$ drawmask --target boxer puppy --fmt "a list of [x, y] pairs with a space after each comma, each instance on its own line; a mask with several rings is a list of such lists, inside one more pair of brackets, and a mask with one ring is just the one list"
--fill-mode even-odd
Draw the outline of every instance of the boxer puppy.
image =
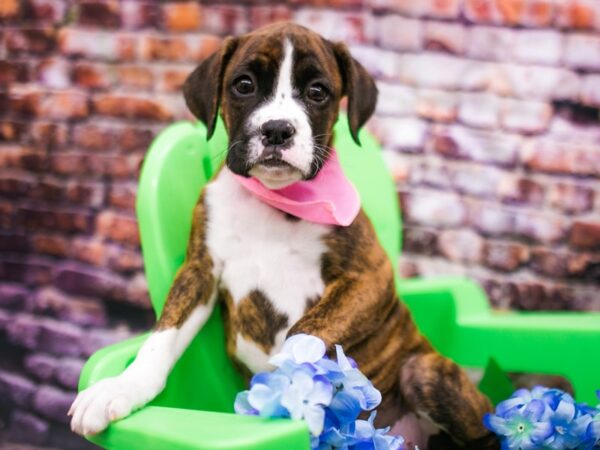
[[373, 112], [378, 94], [374, 83], [364, 68], [352, 57], [344, 44], [330, 42], [303, 27], [281, 22], [240, 37], [227, 38], [220, 49], [197, 67], [185, 82], [184, 93], [189, 109], [206, 125], [209, 139], [214, 132], [219, 108], [229, 136], [226, 166], [203, 190], [195, 210], [186, 261], [177, 274], [157, 324], [134, 361], [121, 375], [100, 381], [79, 394], [70, 411], [73, 431], [82, 434], [94, 434], [152, 400], [164, 387], [171, 368], [219, 302], [223, 303], [228, 352], [247, 375], [271, 369], [268, 360], [279, 351], [286, 337], [301, 332], [318, 336], [331, 348], [340, 343], [384, 396], [377, 425], [390, 425], [409, 413], [427, 429], [442, 433], [429, 440], [431, 448], [497, 448], [497, 442], [482, 425], [482, 417], [492, 407], [457, 365], [438, 354], [418, 331], [406, 306], [397, 299], [392, 266], [378, 241], [371, 223], [362, 210], [349, 226], [323, 225], [298, 219], [265, 204], [243, 188], [234, 176], [254, 177], [269, 189], [279, 189], [300, 180], [313, 180], [331, 153], [332, 129], [338, 115], [340, 99], [347, 95], [349, 128], [356, 143], [359, 130]]

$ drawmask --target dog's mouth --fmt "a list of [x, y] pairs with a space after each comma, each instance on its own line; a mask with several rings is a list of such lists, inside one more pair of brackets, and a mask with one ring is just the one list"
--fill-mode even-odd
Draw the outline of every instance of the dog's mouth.
[[293, 168], [293, 166], [279, 157], [271, 156], [257, 161], [256, 165], [261, 165], [267, 168]]

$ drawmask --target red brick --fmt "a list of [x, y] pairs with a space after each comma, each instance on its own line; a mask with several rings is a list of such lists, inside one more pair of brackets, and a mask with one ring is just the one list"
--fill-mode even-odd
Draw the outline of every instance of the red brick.
[[529, 257], [529, 248], [523, 245], [515, 243], [494, 241], [486, 241], [483, 253], [483, 264], [491, 268], [497, 270], [509, 272], [514, 271], [528, 261]]
[[65, 263], [57, 268], [56, 286], [62, 290], [71, 294], [115, 300], [126, 300], [127, 281], [122, 277], [102, 269], [95, 269], [72, 263]]
[[458, 117], [462, 123], [478, 128], [496, 128], [499, 122], [500, 104], [500, 100], [494, 94], [488, 93], [464, 93], [460, 95], [460, 106], [458, 110]]
[[94, 109], [96, 113], [102, 115], [132, 119], [142, 119], [164, 121], [168, 120], [172, 118], [172, 112], [165, 108], [164, 105], [148, 97], [138, 97], [127, 95], [115, 95], [107, 94], [96, 96], [93, 100]]
[[46, 202], [53, 202], [62, 201], [64, 197], [64, 186], [62, 182], [50, 176], [46, 176], [40, 180], [35, 188], [30, 191], [30, 198], [39, 200], [43, 200]]
[[68, 180], [65, 190], [65, 198], [71, 203], [94, 208], [100, 207], [104, 202], [104, 184], [97, 182], [90, 182], [75, 180]]
[[117, 251], [111, 252], [108, 263], [110, 267], [120, 272], [129, 273], [142, 270], [143, 268], [143, 260], [141, 255], [138, 251], [134, 251], [123, 248], [118, 248]]
[[382, 81], [378, 81], [378, 87], [379, 93], [376, 112], [383, 115], [403, 116], [414, 115], [416, 111], [416, 106], [417, 90], [397, 84], [393, 84]]
[[109, 87], [114, 83], [113, 76], [110, 72], [107, 66], [99, 64], [79, 63], [74, 66], [72, 74], [73, 82], [81, 87], [93, 89], [100, 89]]
[[6, 0], [0, 3], [0, 18], [2, 20], [15, 18], [19, 15], [20, 11], [20, 3], [16, 0]]
[[[25, 253], [29, 251], [30, 247], [28, 237], [24, 234], [19, 232], [15, 233], [8, 231], [2, 231], [1, 229], [4, 224], [0, 220], [0, 250], [4, 252], [12, 252]], [[4, 307], [2, 299], [2, 292], [0, 287], [0, 306]], [[6, 214], [5, 216], [2, 218], [6, 218]]]
[[65, 237], [55, 234], [39, 233], [32, 236], [30, 240], [32, 249], [38, 253], [43, 254], [62, 257], [66, 256], [69, 248], [69, 242]]
[[91, 230], [92, 220], [92, 216], [88, 211], [80, 210], [50, 209], [47, 207], [22, 206], [18, 208], [17, 221], [24, 227], [29, 230], [58, 230], [68, 232], [86, 232]]
[[371, 4], [378, 9], [391, 9], [410, 16], [423, 17], [423, 16], [439, 18], [457, 18], [460, 13], [460, 2], [457, 0], [425, 0], [421, 1], [405, 0], [377, 0]]
[[145, 36], [142, 41], [141, 53], [143, 58], [147, 60], [156, 60], [183, 61], [189, 59], [190, 55], [190, 50], [187, 39], [183, 37], [167, 37]]
[[424, 228], [408, 226], [403, 229], [403, 251], [407, 252], [432, 256], [437, 254], [438, 250], [438, 243], [437, 245], [438, 233], [434, 230]]
[[116, 145], [116, 130], [110, 126], [98, 125], [82, 124], [73, 126], [72, 131], [72, 141], [75, 146], [86, 150], [99, 151], [111, 151]]
[[376, 30], [376, 34], [377, 42], [380, 47], [387, 48], [394, 50], [411, 51], [415, 51], [421, 49], [423, 45], [423, 27], [421, 21], [414, 19], [407, 18], [397, 15], [384, 15], [377, 21]]
[[22, 257], [20, 258], [15, 258], [0, 260], [0, 278], [4, 281], [20, 282], [29, 285], [37, 286], [47, 284], [52, 280], [54, 267], [48, 260], [37, 257]]
[[449, 172], [449, 178], [451, 187], [460, 193], [477, 197], [490, 198], [496, 198], [499, 184], [504, 176], [503, 172], [493, 167], [480, 165], [472, 166], [460, 166], [456, 167], [447, 162], [443, 162], [444, 166], [448, 166]]
[[[394, 76], [399, 78], [402, 82], [412, 85], [450, 90], [465, 90], [469, 91], [486, 89], [490, 81], [490, 67], [484, 62], [462, 59], [455, 56], [431, 52], [424, 52], [417, 54], [404, 54], [396, 67]], [[443, 72], [438, 69], [444, 67]]]
[[469, 208], [469, 218], [470, 224], [483, 234], [491, 236], [503, 236], [511, 234], [514, 230], [515, 226], [515, 217], [514, 213], [496, 205], [488, 203], [472, 202]]
[[146, 280], [143, 273], [137, 273], [128, 281], [127, 288], [127, 300], [131, 303], [143, 307], [147, 307], [150, 305], [150, 301], [148, 293]]
[[526, 2], [524, 16], [521, 23], [527, 26], [534, 26], [545, 27], [550, 25], [554, 19], [557, 7], [560, 3], [555, 2], [554, 0], [527, 0]]
[[596, 1], [590, 0], [565, 0], [558, 3], [558, 12], [557, 23], [558, 25], [566, 28], [583, 29], [590, 29], [600, 24], [600, 7]]
[[590, 270], [593, 266], [598, 264], [598, 258], [588, 254], [578, 254], [548, 249], [540, 247], [533, 249], [531, 257], [531, 267], [535, 272], [552, 277], [573, 277], [586, 278]]
[[109, 205], [128, 210], [133, 211], [135, 207], [137, 189], [137, 185], [132, 183], [113, 183], [110, 187], [107, 201]]
[[20, 61], [13, 61], [15, 60], [8, 61], [4, 60], [0, 60], [0, 87], [10, 84], [14, 82], [28, 82], [30, 77], [29, 72], [30, 72], [28, 62]]
[[70, 84], [70, 67], [68, 63], [61, 59], [48, 59], [40, 62], [36, 67], [37, 79], [42, 85], [52, 88], [61, 89], [68, 87]]
[[522, 101], [510, 99], [505, 99], [502, 104], [501, 115], [501, 123], [504, 128], [510, 131], [532, 134], [544, 132], [548, 129], [553, 112], [551, 105], [545, 102], [531, 101]]
[[168, 4], [164, 4], [162, 10], [164, 27], [170, 31], [192, 31], [198, 29], [202, 23], [203, 13], [202, 8], [198, 3], [189, 1], [191, 2], [180, 2]]
[[387, 149], [392, 149], [410, 153], [422, 151], [425, 140], [427, 125], [424, 121], [411, 118], [378, 118], [370, 122], [370, 129], [383, 145]]
[[80, 119], [87, 117], [89, 111], [88, 106], [88, 100], [86, 95], [76, 91], [57, 91], [43, 95], [36, 107], [36, 115], [43, 118], [48, 118], [60, 120], [69, 119], [73, 120]]
[[540, 184], [532, 180], [512, 175], [503, 177], [498, 188], [498, 193], [502, 201], [509, 203], [536, 205], [541, 205], [544, 199], [544, 187]]
[[589, 249], [591, 250], [600, 248], [600, 221], [582, 220], [578, 220], [573, 223], [570, 233], [569, 240], [569, 244], [574, 247]]
[[580, 144], [564, 142], [555, 142], [538, 140], [538, 141], [523, 147], [521, 154], [521, 158], [526, 167], [533, 171], [539, 171], [553, 173], [589, 176], [596, 176], [600, 174], [600, 147], [591, 145]]
[[582, 103], [596, 107], [600, 106], [600, 75], [589, 75], [582, 78], [581, 95], [581, 99]]
[[521, 22], [523, 13], [524, 13], [525, 0], [495, 0], [497, 9], [502, 17], [502, 22], [506, 24], [516, 24]]
[[75, 259], [95, 266], [105, 266], [108, 260], [110, 244], [107, 243], [102, 239], [96, 237], [90, 238], [83, 238], [80, 237], [73, 239], [70, 249], [70, 256]]
[[531, 241], [546, 243], [555, 243], [560, 241], [566, 237], [566, 227], [565, 220], [560, 216], [558, 216], [530, 211], [515, 211], [514, 233], [519, 236]]
[[121, 2], [121, 23], [123, 28], [128, 29], [138, 29], [148, 27], [155, 27], [158, 23], [159, 10], [160, 6], [159, 4], [153, 1], [125, 0]]
[[118, 242], [126, 243], [135, 245], [139, 245], [139, 237], [138, 226], [135, 218], [128, 215], [119, 214], [109, 211], [103, 211], [96, 217], [96, 230], [98, 235], [106, 237]]
[[440, 90], [424, 89], [419, 89], [417, 94], [416, 107], [416, 111], [419, 116], [437, 122], [453, 122], [457, 117], [458, 96], [454, 93]]
[[282, 5], [274, 5], [264, 6], [259, 5], [250, 7], [250, 29], [256, 29], [268, 24], [279, 21], [290, 21], [292, 18], [292, 12], [289, 7]]
[[153, 141], [155, 135], [155, 131], [151, 129], [143, 127], [138, 124], [134, 126], [125, 126], [117, 130], [115, 130], [117, 139], [116, 147], [124, 151], [130, 152], [131, 151], [141, 151], [145, 152]]
[[204, 6], [204, 11], [202, 28], [207, 32], [222, 35], [238, 35], [246, 33], [250, 31], [249, 24], [248, 8], [232, 4], [213, 4]]
[[463, 224], [466, 218], [466, 209], [463, 203], [459, 197], [453, 194], [435, 191], [416, 191], [408, 194], [403, 194], [401, 198], [405, 220], [410, 224], [418, 224], [432, 226], [457, 226]]
[[6, 32], [5, 45], [10, 54], [14, 55], [23, 54], [45, 55], [53, 51], [56, 44], [56, 40], [55, 31], [51, 28], [21, 28], [19, 29], [13, 29]]
[[536, 98], [544, 100], [549, 99], [567, 99], [578, 100], [580, 85], [579, 77], [573, 72], [565, 69], [536, 66], [528, 66], [508, 64], [500, 64], [493, 73], [490, 89], [501, 95], [525, 98], [529, 100]]
[[563, 57], [563, 61], [567, 66], [578, 69], [600, 70], [600, 36], [589, 34], [572, 33], [567, 35], [565, 39], [565, 45]]
[[461, 24], [433, 21], [426, 21], [424, 29], [424, 46], [426, 49], [437, 50], [457, 54], [463, 54], [467, 43], [467, 32], [465, 27]]
[[120, 19], [121, 15], [119, 2], [115, 0], [89, 1], [86, 0], [78, 3], [79, 10], [78, 19], [79, 24], [86, 26], [92, 26], [104, 29], [109, 28], [116, 28], [120, 26]]
[[445, 230], [440, 233], [438, 240], [438, 245], [440, 253], [448, 259], [455, 262], [468, 263], [478, 263], [481, 259], [484, 247], [484, 241], [478, 234], [471, 230], [467, 229], [459, 230]]
[[86, 153], [70, 152], [60, 152], [62, 153], [51, 154], [49, 163], [51, 171], [60, 175], [84, 175], [88, 173], [88, 159]]
[[345, 11], [343, 12], [327, 10], [305, 8], [296, 11], [294, 15], [294, 21], [323, 35], [325, 38], [336, 41], [343, 41], [350, 44], [357, 43], [368, 43], [374, 41], [374, 17], [364, 12]]
[[38, 148], [47, 148], [51, 150], [66, 145], [69, 139], [69, 128], [68, 124], [49, 122], [39, 120], [30, 125], [29, 134], [29, 141]]
[[496, 23], [500, 22], [500, 13], [497, 8], [496, 2], [493, 0], [465, 0], [464, 11], [465, 16], [469, 21], [477, 23]]
[[34, 312], [47, 314], [55, 318], [79, 325], [88, 326], [105, 326], [107, 322], [107, 317], [106, 312], [103, 306], [100, 302], [89, 298], [75, 297], [67, 295], [60, 291], [52, 287], [46, 287], [39, 290], [33, 298], [34, 302], [33, 308]]
[[154, 85], [154, 77], [152, 73], [148, 68], [140, 66], [120, 66], [117, 70], [117, 75], [116, 79], [117, 83], [124, 87], [128, 87], [133, 88], [149, 90]]
[[521, 139], [515, 136], [457, 126], [439, 126], [432, 129], [431, 139], [428, 145], [437, 153], [448, 158], [465, 159], [511, 167], [516, 163]]
[[518, 309], [529, 310], [560, 310], [569, 309], [569, 297], [565, 298], [564, 293], [559, 289], [552, 285], [545, 284], [533, 281], [535, 282], [520, 282], [516, 284], [518, 294], [513, 306]]
[[59, 33], [58, 41], [61, 53], [68, 56], [75, 57], [84, 57], [88, 59], [96, 59], [112, 61], [123, 60], [133, 60], [137, 55], [137, 41], [134, 35], [115, 32], [111, 32], [73, 29], [71, 28], [62, 28]]
[[36, 171], [37, 172], [45, 169], [47, 165], [47, 154], [41, 151], [37, 151], [25, 146], [14, 145], [12, 146], [4, 146], [0, 147], [0, 167], [9, 168], [19, 168]]
[[26, 196], [36, 183], [35, 177], [29, 174], [13, 173], [0, 174], [0, 193], [10, 198], [14, 198]]
[[174, 92], [181, 92], [182, 85], [191, 71], [192, 70], [186, 69], [181, 69], [173, 68], [164, 70], [160, 75], [160, 81], [158, 87], [161, 91]]
[[550, 189], [549, 196], [549, 201], [550, 205], [566, 213], [570, 214], [586, 212], [592, 209], [595, 197], [595, 191], [587, 187], [564, 183], [557, 183]]
[[530, 64], [559, 65], [561, 60], [563, 45], [563, 39], [562, 34], [554, 30], [523, 30], [516, 33], [516, 39], [514, 43], [513, 52], [515, 59], [520, 62]]
[[64, 20], [68, 10], [66, 2], [63, 0], [24, 0], [24, 12], [25, 18], [40, 23], [60, 24]]
[[25, 134], [27, 128], [25, 124], [21, 122], [6, 121], [2, 121], [0, 124], [0, 142], [3, 141], [5, 142], [10, 141], [19, 141]]
[[116, 179], [126, 179], [135, 178], [138, 176], [143, 157], [143, 155], [90, 155], [87, 159], [87, 169], [91, 174], [104, 175]]

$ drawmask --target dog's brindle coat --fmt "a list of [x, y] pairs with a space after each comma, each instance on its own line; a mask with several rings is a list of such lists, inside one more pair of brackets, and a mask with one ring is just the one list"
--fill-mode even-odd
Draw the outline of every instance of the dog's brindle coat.
[[[140, 351], [134, 363], [119, 377], [102, 381], [80, 394], [71, 409], [73, 430], [83, 434], [101, 431], [111, 421], [124, 416], [158, 395], [174, 362], [209, 316], [217, 300], [224, 305], [228, 352], [246, 374], [269, 368], [268, 357], [279, 350], [286, 336], [304, 332], [324, 339], [330, 351], [335, 343], [341, 345], [382, 393], [384, 401], [378, 417], [379, 425], [391, 425], [406, 412], [433, 423], [442, 433], [430, 439], [430, 448], [497, 448], [497, 443], [482, 425], [482, 416], [491, 409], [489, 401], [479, 393], [456, 364], [438, 354], [418, 331], [406, 306], [397, 299], [392, 266], [376, 237], [372, 224], [362, 211], [349, 227], [318, 225], [299, 220], [267, 206], [242, 189], [228, 171], [248, 176], [255, 130], [248, 126], [257, 110], [281, 94], [279, 109], [286, 110], [286, 101], [302, 102], [312, 133], [313, 160], [298, 169], [303, 179], [311, 179], [318, 171], [332, 141], [331, 131], [338, 114], [339, 100], [347, 94], [349, 125], [353, 138], [358, 141], [357, 132], [373, 112], [377, 91], [369, 74], [351, 57], [344, 44], [333, 44], [302, 27], [290, 24], [276, 24], [242, 37], [226, 39], [220, 51], [207, 59], [190, 76], [183, 91], [191, 111], [207, 125], [209, 137], [213, 133], [219, 106], [232, 144], [227, 155], [227, 167], [205, 188], [195, 209], [186, 262], [176, 277], [155, 330]], [[293, 51], [292, 92], [274, 90], [287, 55], [290, 59]], [[325, 101], [311, 101], [302, 94], [316, 85], [327, 94]], [[249, 78], [254, 87], [251, 96], [234, 90], [241, 77]], [[302, 129], [298, 118], [293, 126]]]

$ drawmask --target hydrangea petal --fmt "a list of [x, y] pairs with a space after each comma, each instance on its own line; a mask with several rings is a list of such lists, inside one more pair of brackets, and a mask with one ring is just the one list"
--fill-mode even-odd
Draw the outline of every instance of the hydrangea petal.
[[311, 405], [304, 409], [304, 418], [310, 431], [313, 435], [318, 436], [323, 432], [325, 413], [323, 408], [315, 405]]
[[485, 427], [496, 434], [503, 436], [510, 434], [511, 431], [507, 423], [506, 419], [490, 413], [486, 413], [484, 416], [483, 421]]
[[310, 363], [314, 363], [321, 359], [325, 355], [326, 349], [325, 343], [320, 339], [314, 336], [306, 335], [295, 335], [299, 337], [294, 342], [292, 346], [292, 354], [296, 363], [302, 363], [306, 362]]
[[569, 401], [560, 401], [556, 408], [553, 419], [563, 420], [567, 422], [571, 421], [575, 417], [576, 409], [574, 404]]
[[329, 406], [331, 410], [342, 424], [348, 423], [354, 421], [358, 416], [361, 410], [360, 405], [356, 398], [348, 394], [344, 391], [340, 391], [334, 396]]
[[310, 394], [310, 399], [311, 403], [316, 404], [320, 404], [324, 406], [328, 406], [331, 403], [333, 395], [333, 388], [330, 382], [326, 378], [321, 376], [317, 376], [314, 380], [314, 386], [312, 391]]

